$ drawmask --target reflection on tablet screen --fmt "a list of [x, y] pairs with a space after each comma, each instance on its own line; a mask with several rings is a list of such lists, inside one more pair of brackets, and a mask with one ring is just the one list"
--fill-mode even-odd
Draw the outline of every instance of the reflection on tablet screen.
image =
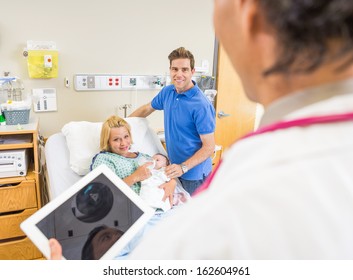
[[138, 207], [102, 173], [77, 193], [71, 197], [58, 207], [55, 211], [48, 215], [37, 224], [38, 227], [48, 239], [54, 237], [60, 242], [63, 248], [63, 254], [66, 259], [78, 260], [79, 259], [100, 259], [111, 247], [134, 223], [143, 214], [142, 210]]

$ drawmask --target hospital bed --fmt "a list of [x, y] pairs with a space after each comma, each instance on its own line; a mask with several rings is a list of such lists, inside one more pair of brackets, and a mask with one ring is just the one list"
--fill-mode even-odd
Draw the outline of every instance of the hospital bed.
[[[83, 176], [88, 173], [92, 158], [99, 150], [100, 134], [102, 122], [96, 122], [79, 121], [68, 123], [63, 127], [61, 132], [54, 134], [48, 138], [45, 145], [46, 173], [47, 190], [48, 200], [52, 200], [71, 186]], [[147, 119], [143, 118], [125, 118], [130, 125], [133, 141], [132, 150], [142, 152], [151, 155], [158, 153], [167, 154], [158, 136], [155, 132], [149, 125]], [[180, 182], [178, 182], [178, 188], [180, 191]], [[185, 192], [182, 188], [180, 192]]]

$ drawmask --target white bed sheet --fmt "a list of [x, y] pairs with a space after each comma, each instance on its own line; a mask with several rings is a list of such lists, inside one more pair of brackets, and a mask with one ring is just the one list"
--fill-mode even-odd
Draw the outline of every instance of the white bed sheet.
[[49, 200], [51, 200], [56, 197], [71, 186], [82, 177], [77, 174], [70, 168], [69, 161], [69, 152], [64, 134], [60, 132], [52, 135], [47, 140], [45, 146], [45, 156], [46, 158], [48, 190]]

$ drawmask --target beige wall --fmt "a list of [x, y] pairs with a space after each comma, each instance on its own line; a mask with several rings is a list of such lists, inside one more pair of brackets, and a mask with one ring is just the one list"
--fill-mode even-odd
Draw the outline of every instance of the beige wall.
[[[73, 75], [79, 73], [109, 73], [142, 75], [167, 73], [169, 64], [167, 57], [170, 51], [182, 45], [194, 52], [197, 66], [201, 66], [201, 60], [206, 59], [210, 61], [210, 73], [212, 68], [214, 40], [214, 32], [212, 22], [213, 0], [101, 0], [97, 1], [77, 0], [33, 0], [29, 1], [17, 0], [6, 1], [1, 0], [0, 33], [0, 76], [6, 71], [10, 71], [12, 75], [20, 77], [24, 83], [26, 93], [35, 88], [55, 87], [57, 91], [58, 112], [34, 113], [32, 110], [31, 115], [39, 118], [42, 135], [46, 137], [60, 130], [65, 123], [75, 120], [102, 121], [110, 115], [116, 113], [123, 117], [123, 111], [116, 109], [121, 105], [132, 104], [133, 108], [149, 102], [158, 91], [76, 92], [73, 87]], [[30, 79], [27, 70], [27, 62], [22, 53], [28, 40], [45, 41], [55, 41], [59, 50], [59, 71], [58, 78], [48, 79]], [[149, 117], [152, 128], [163, 128], [163, 113], [158, 112]], [[71, 85], [70, 89], [64, 86], [65, 77], [69, 78]]]

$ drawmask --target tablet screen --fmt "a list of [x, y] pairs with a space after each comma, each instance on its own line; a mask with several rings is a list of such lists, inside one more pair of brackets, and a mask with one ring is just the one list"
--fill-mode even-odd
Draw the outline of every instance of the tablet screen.
[[67, 259], [74, 260], [87, 259], [100, 259], [129, 229], [144, 213], [134, 202], [103, 173], [93, 179], [42, 219], [38, 221], [35, 225], [48, 239], [54, 237], [59, 241], [63, 249], [63, 256]]

